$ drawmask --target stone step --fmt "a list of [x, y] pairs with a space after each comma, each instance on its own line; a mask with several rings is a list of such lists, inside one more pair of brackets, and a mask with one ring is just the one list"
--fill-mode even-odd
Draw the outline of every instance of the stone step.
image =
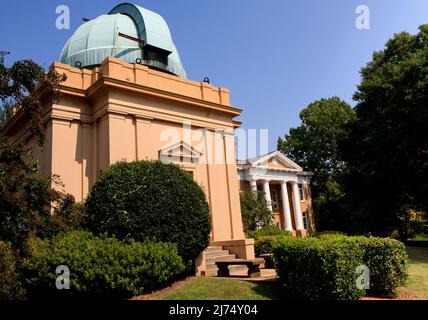
[[206, 259], [206, 262], [209, 264], [215, 264], [215, 262], [221, 260], [225, 259], [227, 260], [236, 259], [236, 255], [234, 254], [225, 254], [225, 255], [214, 257], [210, 257]]
[[218, 268], [214, 265], [212, 265], [208, 266], [207, 264], [206, 275], [208, 277], [213, 277], [217, 276], [218, 270]]
[[215, 264], [216, 261], [221, 260], [232, 260], [236, 259], [236, 255], [234, 254], [226, 254], [228, 255], [224, 255], [215, 257], [209, 257], [206, 259], [207, 265], [210, 264]]
[[208, 246], [206, 249], [207, 252], [209, 252], [222, 251], [223, 249], [223, 247], [221, 246]]
[[215, 266], [217, 265], [207, 265], [207, 266], [206, 270], [210, 271], [214, 270], [218, 270], [219, 269]]
[[217, 277], [218, 273], [218, 270], [207, 270], [205, 274], [206, 277]]
[[229, 250], [218, 250], [220, 251], [215, 251], [207, 252], [206, 256], [207, 258], [211, 258], [223, 256], [230, 254]]

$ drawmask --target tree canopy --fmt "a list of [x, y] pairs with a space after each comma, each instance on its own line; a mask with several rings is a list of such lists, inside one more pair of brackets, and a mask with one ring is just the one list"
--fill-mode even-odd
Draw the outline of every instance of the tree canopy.
[[322, 99], [311, 104], [301, 112], [302, 126], [291, 129], [285, 140], [279, 139], [278, 148], [306, 169], [314, 172], [312, 187], [315, 212], [319, 229], [334, 229], [357, 233], [371, 233], [379, 235], [388, 235], [397, 230], [406, 239], [410, 212], [426, 212], [428, 208], [428, 112], [428, 25], [422, 25], [419, 32], [415, 36], [405, 32], [394, 35], [386, 44], [384, 49], [373, 54], [373, 58], [361, 71], [361, 81], [354, 96], [357, 103], [354, 109], [338, 98]]
[[305, 169], [314, 173], [312, 180], [312, 194], [318, 227], [329, 229], [340, 229], [344, 221], [338, 213], [339, 200], [343, 199], [343, 193], [341, 183], [344, 165], [340, 155], [339, 143], [347, 134], [347, 124], [355, 118], [354, 112], [350, 105], [336, 97], [322, 99], [314, 102], [301, 111], [300, 118], [302, 122], [298, 128], [291, 128], [285, 139], [278, 138], [278, 149]]
[[[52, 182], [59, 183], [58, 177], [45, 177], [41, 175], [37, 160], [29, 149], [11, 142], [9, 138], [0, 131], [0, 240], [11, 242], [15, 247], [20, 247], [28, 232], [43, 226], [50, 220], [52, 203], [61, 199], [63, 195], [51, 188]], [[40, 89], [45, 90], [47, 99], [56, 99], [59, 93], [57, 89], [58, 84], [65, 79], [65, 75], [60, 75], [54, 72], [45, 72], [42, 67], [30, 60], [17, 61], [10, 67], [5, 66], [4, 62], [6, 54], [3, 50], [0, 54], [0, 130], [12, 115], [12, 107], [19, 107], [30, 122], [32, 130], [41, 146], [45, 140], [43, 118], [43, 101]]]
[[269, 226], [273, 224], [273, 215], [269, 208], [263, 191], [259, 191], [255, 192], [250, 191], [248, 192], [241, 192], [240, 196], [241, 208], [244, 231], [246, 232], [255, 231], [259, 228]]
[[1, 50], [0, 55], [0, 128], [10, 118], [12, 107], [18, 107], [22, 109], [26, 117], [31, 122], [31, 129], [36, 136], [40, 145], [43, 145], [45, 137], [44, 132], [44, 124], [42, 120], [43, 114], [43, 101], [41, 96], [43, 92], [47, 98], [54, 101], [59, 97], [58, 85], [65, 80], [65, 74], [61, 75], [54, 71], [45, 72], [44, 68], [31, 60], [21, 60], [14, 62], [9, 68], [4, 64], [5, 58], [8, 53]]
[[348, 168], [347, 189], [354, 206], [358, 206], [358, 225], [365, 226], [371, 230], [381, 234], [388, 234], [393, 229], [399, 227], [400, 221], [399, 217], [409, 209], [428, 209], [428, 203], [428, 72], [428, 25], [422, 25], [418, 34], [414, 35], [404, 32], [397, 34], [387, 42], [384, 50], [373, 53], [373, 59], [361, 71], [362, 80], [354, 97], [356, 101], [356, 119], [349, 126], [350, 133], [342, 145], [343, 156]]

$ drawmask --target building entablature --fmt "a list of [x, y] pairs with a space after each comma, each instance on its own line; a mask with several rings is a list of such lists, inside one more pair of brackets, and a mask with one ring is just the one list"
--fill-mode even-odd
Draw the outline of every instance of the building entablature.
[[65, 74], [68, 78], [61, 84], [61, 90], [67, 93], [83, 96], [90, 96], [96, 92], [100, 86], [106, 85], [119, 88], [124, 87], [130, 91], [143, 91], [148, 94], [166, 96], [172, 99], [176, 99], [224, 112], [237, 116], [243, 111], [230, 105], [230, 90], [226, 88], [213, 86], [211, 83], [193, 81], [148, 68], [150, 67], [137, 64], [131, 64], [116, 58], [108, 57], [104, 61], [100, 66], [91, 70], [75, 68], [63, 63], [57, 62], [52, 63], [51, 69], [61, 74]]

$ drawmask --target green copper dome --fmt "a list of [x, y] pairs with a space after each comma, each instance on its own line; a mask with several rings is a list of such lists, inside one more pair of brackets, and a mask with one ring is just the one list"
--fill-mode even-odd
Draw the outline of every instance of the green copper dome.
[[75, 67], [89, 67], [99, 66], [106, 57], [112, 56], [129, 63], [141, 63], [150, 67], [186, 78], [186, 73], [183, 67], [176, 47], [172, 40], [168, 25], [161, 16], [153, 12], [133, 4], [124, 3], [117, 6], [107, 15], [102, 15], [81, 25], [66, 43], [60, 57], [60, 61]]

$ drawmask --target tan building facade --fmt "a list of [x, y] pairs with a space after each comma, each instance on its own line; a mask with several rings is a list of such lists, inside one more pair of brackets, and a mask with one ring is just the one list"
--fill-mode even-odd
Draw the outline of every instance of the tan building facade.
[[56, 104], [46, 105], [45, 116], [47, 143], [43, 149], [39, 148], [21, 111], [17, 112], [3, 130], [17, 143], [22, 143], [32, 148], [40, 162], [42, 173], [48, 176], [59, 175], [67, 192], [75, 196], [77, 201], [83, 201], [100, 172], [117, 161], [158, 160], [177, 163], [185, 170], [190, 172], [205, 191], [212, 219], [211, 245], [221, 245], [243, 258], [254, 258], [253, 240], [244, 238], [239, 199], [239, 185], [235, 158], [234, 133], [237, 123], [234, 119], [242, 111], [230, 105], [229, 91], [224, 88], [215, 87], [207, 83], [190, 81], [136, 64], [130, 64], [109, 56], [100, 67], [91, 70], [74, 68], [62, 63], [54, 63], [51, 68], [60, 74], [65, 73], [68, 79], [60, 86], [61, 98]]
[[[294, 163], [290, 163], [283, 155], [276, 154], [268, 159], [265, 175], [261, 163], [254, 161], [237, 163], [234, 144], [235, 130], [241, 123], [234, 119], [241, 114], [242, 110], [231, 105], [229, 90], [206, 82], [188, 80], [165, 21], [158, 15], [138, 6], [125, 3], [117, 6], [107, 15], [103, 15], [82, 25], [66, 44], [61, 55], [61, 62], [53, 62], [51, 69], [68, 77], [59, 87], [60, 99], [53, 103], [43, 97], [44, 104], [44, 120], [47, 137], [45, 146], [40, 148], [22, 111], [18, 109], [2, 131], [17, 144], [21, 143], [32, 148], [39, 161], [42, 173], [47, 176], [58, 175], [64, 185], [64, 191], [73, 195], [78, 202], [83, 202], [100, 173], [118, 161], [157, 160], [176, 163], [191, 174], [204, 191], [209, 205], [212, 222], [211, 246], [220, 247], [242, 259], [254, 259], [254, 240], [245, 238], [242, 221], [239, 190], [262, 188], [265, 192], [277, 224], [299, 236], [305, 236], [313, 230], [312, 211], [308, 184], [310, 176]], [[204, 274], [207, 268], [207, 256], [205, 251], [196, 261], [196, 274]], [[299, 183], [304, 183], [305, 201], [298, 200]]]

